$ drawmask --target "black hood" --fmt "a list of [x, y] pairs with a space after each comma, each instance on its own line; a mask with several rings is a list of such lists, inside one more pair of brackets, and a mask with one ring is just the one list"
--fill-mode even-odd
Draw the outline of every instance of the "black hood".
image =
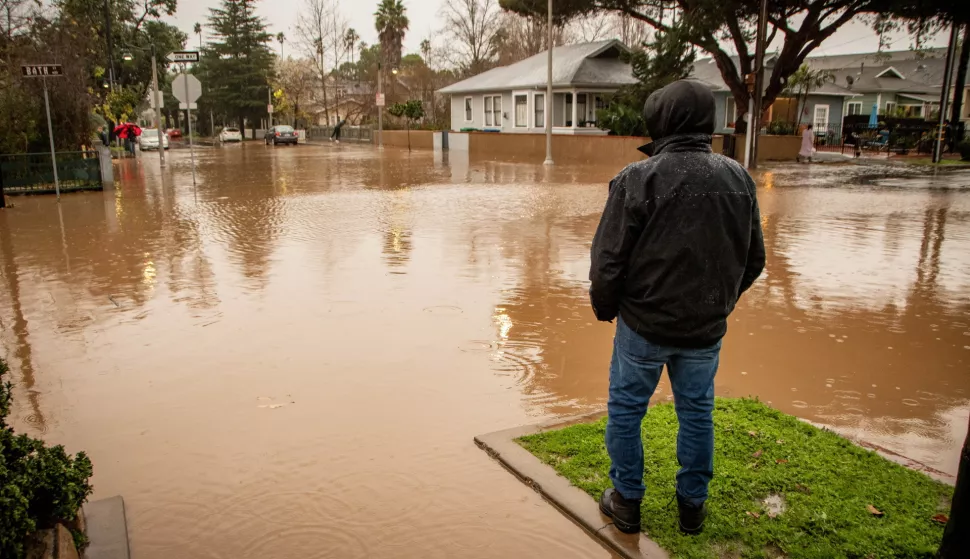
[[[693, 80], [679, 80], [651, 94], [645, 103], [643, 115], [648, 133], [654, 142], [670, 136], [692, 134], [713, 135], [715, 128], [715, 99], [710, 89], [701, 83]], [[645, 146], [640, 150], [647, 152], [650, 148]]]

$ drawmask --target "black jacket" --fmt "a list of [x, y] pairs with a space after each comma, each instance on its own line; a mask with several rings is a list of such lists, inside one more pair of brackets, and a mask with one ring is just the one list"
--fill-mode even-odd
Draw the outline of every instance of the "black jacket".
[[652, 155], [648, 160], [631, 164], [611, 181], [608, 199], [591, 251], [590, 296], [597, 319], [608, 322], [621, 315], [625, 323], [653, 343], [676, 347], [694, 348], [712, 346], [726, 334], [728, 315], [732, 312], [740, 295], [751, 286], [764, 269], [765, 255], [755, 183], [739, 163], [711, 151], [711, 139], [714, 129], [715, 107], [710, 89], [699, 83], [683, 79], [652, 94], [644, 107], [645, 121], [654, 143], [642, 149]]

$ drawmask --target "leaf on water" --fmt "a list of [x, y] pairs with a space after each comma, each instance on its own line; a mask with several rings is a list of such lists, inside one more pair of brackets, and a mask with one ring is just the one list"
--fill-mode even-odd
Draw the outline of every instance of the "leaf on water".
[[785, 459], [777, 459], [776, 462], [778, 464], [787, 464], [789, 461]]
[[871, 505], [867, 505], [867, 509], [873, 516], [880, 517], [884, 516], [884, 513], [876, 508], [874, 506], [870, 504]]
[[748, 432], [749, 436], [753, 437], [757, 437], [758, 435], [759, 434], [755, 431], [750, 431]]
[[949, 519], [946, 515], [942, 514], [937, 514], [930, 519], [935, 522], [943, 525], [947, 524]]
[[757, 459], [761, 457], [763, 453], [763, 450], [759, 449], [759, 450], [755, 452], [752, 456]]
[[746, 514], [751, 517], [755, 519], [759, 519], [761, 515], [758, 512], [746, 511]]
[[807, 495], [811, 495], [811, 490], [806, 486], [802, 484], [796, 484], [796, 490]]

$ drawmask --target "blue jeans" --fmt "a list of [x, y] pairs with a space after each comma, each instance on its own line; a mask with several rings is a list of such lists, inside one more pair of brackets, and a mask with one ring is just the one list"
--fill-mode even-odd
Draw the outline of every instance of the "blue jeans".
[[641, 499], [645, 493], [643, 447], [641, 437], [641, 425], [651, 398], [659, 382], [664, 365], [668, 367], [679, 425], [677, 444], [677, 458], [681, 467], [677, 474], [677, 494], [683, 501], [696, 506], [703, 504], [708, 496], [708, 487], [713, 475], [714, 434], [712, 413], [714, 406], [714, 379], [718, 366], [721, 343], [702, 349], [688, 349], [659, 346], [649, 342], [629, 327], [620, 318], [617, 325], [610, 374], [606, 444], [611, 460], [610, 477], [616, 490], [626, 499]]

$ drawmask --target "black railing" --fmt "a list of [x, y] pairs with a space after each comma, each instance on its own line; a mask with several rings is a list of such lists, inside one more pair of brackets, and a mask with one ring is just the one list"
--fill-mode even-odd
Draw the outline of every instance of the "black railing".
[[[29, 154], [18, 154], [0, 155], [0, 172], [2, 176], [4, 194], [43, 194], [55, 192], [54, 177], [50, 153], [31, 153]], [[99, 190], [103, 189], [99, 157], [96, 151], [56, 153], [58, 175], [61, 192], [88, 190]]]

